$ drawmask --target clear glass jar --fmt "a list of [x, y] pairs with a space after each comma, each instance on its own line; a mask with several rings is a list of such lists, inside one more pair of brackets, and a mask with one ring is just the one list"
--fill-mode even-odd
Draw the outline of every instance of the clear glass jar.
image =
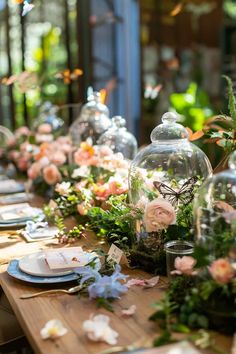
[[110, 147], [115, 153], [119, 152], [122, 153], [125, 158], [132, 160], [137, 153], [137, 141], [135, 137], [131, 133], [127, 131], [126, 127], [126, 123], [125, 119], [120, 116], [115, 116], [111, 119], [112, 125], [106, 132], [102, 134], [98, 141], [98, 145], [106, 145]]
[[75, 145], [79, 145], [82, 142], [88, 140], [86, 139], [91, 137], [93, 144], [96, 144], [99, 138], [111, 125], [111, 121], [109, 118], [109, 112], [108, 107], [101, 103], [101, 98], [99, 92], [94, 92], [88, 96], [88, 101], [82, 108], [78, 118], [71, 125], [69, 130], [72, 141]]
[[229, 169], [225, 171], [216, 174], [206, 180], [197, 193], [194, 200], [194, 219], [196, 242], [207, 249], [208, 253], [214, 258], [228, 255], [228, 251], [231, 247], [235, 248], [236, 242], [236, 151], [230, 156], [229, 163]]
[[144, 244], [147, 249], [155, 251], [159, 249], [163, 249], [163, 242], [169, 240], [166, 236], [168, 230], [172, 225], [173, 233], [177, 240], [179, 234], [183, 233], [183, 226], [179, 227], [180, 212], [182, 217], [188, 217], [189, 224], [185, 229], [191, 229], [192, 223], [190, 216], [191, 211], [190, 207], [184, 211], [188, 206], [192, 206], [192, 201], [196, 190], [201, 184], [212, 172], [211, 164], [203, 151], [188, 140], [188, 132], [183, 126], [177, 123], [177, 114], [170, 112], [166, 112], [162, 118], [162, 123], [153, 130], [151, 134], [151, 144], [140, 151], [131, 164], [129, 176], [129, 195], [131, 203], [143, 211], [143, 219], [137, 222], [137, 241]]
[[[45, 102], [40, 108], [38, 117], [34, 120], [32, 128], [33, 128], [33, 130], [40, 134], [51, 134], [58, 135], [58, 136], [62, 133], [64, 126], [64, 122], [57, 114], [58, 110], [59, 110], [58, 106], [53, 105], [51, 102]], [[50, 129], [51, 126], [51, 131]]]

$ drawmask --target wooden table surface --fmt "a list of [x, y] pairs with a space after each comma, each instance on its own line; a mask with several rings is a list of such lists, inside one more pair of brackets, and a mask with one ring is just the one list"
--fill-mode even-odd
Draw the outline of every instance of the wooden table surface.
[[[131, 287], [127, 293], [119, 300], [114, 302], [114, 314], [103, 309], [97, 309], [94, 301], [91, 301], [85, 297], [78, 298], [77, 295], [49, 295], [31, 299], [24, 300], [20, 299], [21, 294], [32, 293], [49, 288], [49, 286], [34, 286], [17, 280], [12, 278], [6, 273], [7, 264], [7, 257], [12, 258], [21, 256], [46, 247], [58, 247], [56, 241], [34, 243], [27, 243], [21, 238], [16, 239], [11, 238], [6, 241], [6, 236], [0, 234], [0, 279], [1, 285], [35, 353], [46, 354], [78, 354], [94, 354], [100, 352], [111, 346], [102, 343], [92, 342], [87, 339], [82, 329], [82, 325], [83, 321], [89, 319], [91, 314], [105, 314], [111, 317], [111, 327], [119, 333], [118, 341], [118, 345], [127, 345], [146, 338], [153, 338], [159, 334], [156, 325], [147, 319], [153, 312], [151, 304], [160, 298], [163, 294], [163, 289], [156, 287], [150, 289], [146, 289], [136, 286]], [[42, 340], [40, 336], [40, 331], [47, 321], [53, 319], [60, 319], [69, 331], [66, 335], [54, 341], [48, 340]], [[232, 343], [232, 338], [220, 335], [217, 335], [216, 340], [218, 348], [229, 354]], [[130, 278], [149, 278], [152, 276], [139, 270], [131, 270], [124, 266], [124, 272], [130, 275]], [[121, 315], [121, 310], [134, 304], [138, 307], [134, 316], [130, 317], [125, 317]], [[78, 244], [88, 249], [97, 244], [97, 242], [93, 237], [89, 235], [87, 239], [82, 239]], [[32, 204], [37, 206], [42, 205], [42, 200], [36, 198]], [[69, 283], [59, 287], [67, 288], [72, 287], [74, 283]]]

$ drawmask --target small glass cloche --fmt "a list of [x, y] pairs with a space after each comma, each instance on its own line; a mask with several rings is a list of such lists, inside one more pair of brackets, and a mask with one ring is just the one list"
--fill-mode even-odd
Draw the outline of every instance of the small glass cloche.
[[158, 125], [151, 133], [151, 144], [140, 151], [131, 164], [129, 176], [129, 192], [130, 202], [137, 207], [143, 212], [143, 216], [137, 224], [137, 239], [139, 243], [141, 238], [148, 250], [149, 249], [156, 250], [163, 247], [163, 235], [171, 225], [176, 239], [183, 234], [183, 228], [178, 225], [180, 219], [179, 215], [184, 218], [187, 214], [189, 224], [185, 228], [189, 234], [192, 224], [192, 219], [189, 215], [190, 209], [183, 211], [184, 208], [191, 204], [196, 190], [203, 180], [212, 173], [211, 165], [207, 157], [202, 150], [195, 145], [189, 142], [187, 130], [181, 125], [177, 123], [177, 114], [170, 112], [166, 112], [162, 118], [162, 124]]
[[226, 256], [231, 246], [235, 248], [236, 242], [236, 151], [230, 156], [229, 163], [229, 169], [225, 171], [218, 173], [207, 179], [203, 185], [199, 189], [194, 200], [194, 222], [195, 226], [196, 242], [207, 249], [212, 258]]
[[122, 153], [125, 158], [132, 160], [137, 153], [137, 141], [135, 137], [131, 133], [127, 131], [126, 127], [126, 123], [125, 119], [120, 116], [115, 116], [110, 120], [112, 120], [112, 124], [110, 128], [100, 137], [98, 141], [98, 145], [106, 145], [110, 147], [115, 153], [119, 152]]
[[87, 138], [91, 138], [94, 144], [96, 144], [99, 138], [111, 125], [111, 121], [109, 118], [109, 111], [106, 105], [101, 103], [101, 97], [99, 92], [94, 92], [88, 96], [88, 101], [82, 108], [78, 118], [73, 122], [69, 130], [72, 141], [75, 145], [79, 145], [82, 142], [87, 140]]
[[38, 117], [34, 120], [32, 129], [37, 133], [41, 135], [53, 134], [54, 136], [58, 136], [62, 134], [64, 127], [64, 122], [57, 114], [59, 107], [55, 105], [54, 105], [50, 102], [45, 102], [40, 108], [40, 109]]

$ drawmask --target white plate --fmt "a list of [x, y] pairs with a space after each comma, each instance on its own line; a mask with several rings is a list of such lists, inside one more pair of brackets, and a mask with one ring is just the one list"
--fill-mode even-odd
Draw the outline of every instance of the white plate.
[[44, 252], [36, 252], [38, 253], [31, 254], [26, 256], [19, 260], [19, 266], [20, 270], [28, 274], [36, 276], [49, 277], [61, 276], [65, 275], [70, 274], [74, 271], [70, 270], [51, 270], [47, 264], [45, 260], [45, 256]]
[[[45, 255], [43, 251], [28, 255], [19, 260], [19, 267], [21, 271], [30, 275], [42, 277], [50, 277], [61, 276], [71, 274], [73, 273], [73, 270], [69, 269], [63, 269], [51, 270], [47, 264], [45, 260]], [[99, 258], [96, 259], [96, 265], [95, 267], [98, 271], [101, 267], [101, 263]], [[89, 253], [88, 251], [88, 262], [94, 258], [94, 253]]]

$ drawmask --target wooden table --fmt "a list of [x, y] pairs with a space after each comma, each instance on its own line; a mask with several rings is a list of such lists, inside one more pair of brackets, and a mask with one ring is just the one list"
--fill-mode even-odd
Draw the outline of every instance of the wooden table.
[[[119, 300], [114, 302], [114, 314], [102, 309], [97, 309], [94, 302], [85, 297], [78, 299], [77, 295], [53, 295], [24, 300], [20, 299], [20, 296], [25, 293], [31, 293], [45, 289], [45, 287], [32, 286], [28, 284], [16, 280], [10, 277], [6, 272], [6, 259], [4, 253], [9, 255], [9, 249], [11, 250], [10, 257], [14, 258], [14, 251], [18, 257], [20, 248], [23, 254], [31, 253], [34, 250], [51, 246], [58, 247], [56, 243], [47, 242], [30, 244], [25, 243], [22, 239], [15, 240], [11, 238], [7, 244], [5, 239], [0, 235], [0, 262], [2, 258], [2, 264], [0, 267], [0, 279], [1, 285], [35, 353], [44, 354], [96, 354], [110, 346], [103, 343], [92, 342], [87, 339], [82, 329], [82, 323], [89, 318], [91, 314], [105, 314], [111, 317], [111, 327], [119, 333], [118, 345], [127, 345], [142, 339], [155, 337], [158, 333], [155, 323], [148, 321], [148, 318], [153, 312], [151, 304], [160, 298], [163, 294], [163, 290], [157, 287], [149, 289], [145, 289], [135, 286], [131, 287], [127, 293]], [[52, 319], [60, 319], [69, 331], [66, 335], [54, 341], [49, 340], [45, 341], [40, 338], [40, 331], [47, 321]], [[230, 353], [232, 338], [220, 335], [217, 335], [217, 339], [218, 348]], [[124, 272], [132, 278], [150, 278], [150, 275], [141, 271], [125, 268]], [[125, 317], [121, 315], [121, 310], [128, 307], [133, 304], [137, 305], [137, 310], [135, 315], [131, 317]], [[82, 246], [86, 246], [87, 250], [98, 242], [91, 235], [77, 243]], [[35, 199], [32, 204], [37, 206], [42, 205], [42, 201]], [[72, 286], [71, 282], [62, 287], [64, 288]]]

